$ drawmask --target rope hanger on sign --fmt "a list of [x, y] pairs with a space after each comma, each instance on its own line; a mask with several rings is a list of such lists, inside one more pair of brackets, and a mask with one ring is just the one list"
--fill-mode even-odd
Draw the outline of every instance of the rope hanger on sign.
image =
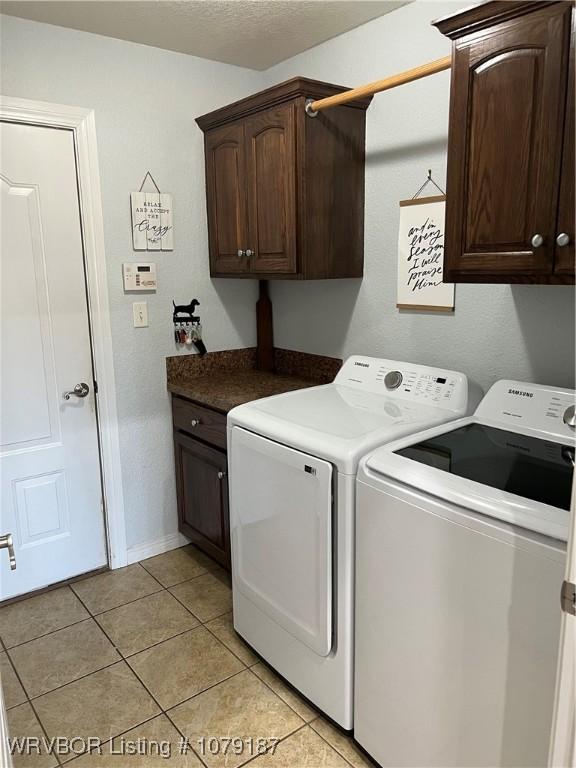
[[161, 193], [160, 189], [150, 171], [147, 171], [143, 179], [139, 189], [138, 191], [141, 192], [147, 178], [149, 177], [156, 189], [159, 194]]
[[432, 172], [430, 168], [428, 171], [428, 175], [425, 181], [418, 190], [413, 196], [412, 199], [418, 198], [419, 196], [429, 183], [432, 183], [441, 194], [445, 197], [445, 191], [436, 183], [432, 177]]

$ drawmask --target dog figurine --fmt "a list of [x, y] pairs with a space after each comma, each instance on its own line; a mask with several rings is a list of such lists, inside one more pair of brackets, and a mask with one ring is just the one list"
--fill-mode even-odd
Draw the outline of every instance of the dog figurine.
[[177, 315], [180, 313], [188, 315], [191, 317], [193, 316], [196, 309], [196, 307], [200, 306], [200, 302], [194, 298], [189, 305], [176, 305], [173, 300], [173, 305], [174, 309], [173, 312], [173, 316], [176, 320]]

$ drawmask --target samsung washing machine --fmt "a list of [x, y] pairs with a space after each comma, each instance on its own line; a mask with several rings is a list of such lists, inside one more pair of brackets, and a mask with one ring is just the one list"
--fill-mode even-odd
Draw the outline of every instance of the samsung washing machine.
[[382, 766], [547, 766], [561, 619], [560, 595], [564, 574], [575, 447], [574, 391], [511, 381], [499, 381], [484, 398], [474, 415], [391, 442], [368, 455], [361, 463], [357, 480], [356, 538], [355, 738]]

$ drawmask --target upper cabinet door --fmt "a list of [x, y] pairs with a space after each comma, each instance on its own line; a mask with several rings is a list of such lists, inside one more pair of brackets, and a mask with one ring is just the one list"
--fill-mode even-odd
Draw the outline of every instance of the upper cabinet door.
[[246, 179], [245, 172], [244, 131], [242, 123], [234, 123], [210, 131], [206, 134], [205, 147], [208, 228], [211, 270], [211, 275], [241, 273], [248, 271], [249, 261], [245, 254], [247, 246]]
[[565, 127], [558, 215], [558, 221], [556, 229], [556, 247], [554, 269], [555, 275], [567, 275], [573, 280], [576, 266], [575, 261], [575, 150], [575, 63], [574, 38], [572, 38], [568, 84]]
[[292, 274], [297, 272], [296, 223], [296, 155], [295, 104], [266, 110], [247, 119], [245, 127], [246, 145], [246, 161], [248, 180], [247, 191], [249, 231], [248, 247], [252, 252], [250, 269], [253, 274]]
[[453, 59], [448, 171], [445, 279], [450, 282], [464, 280], [494, 282], [537, 281], [553, 272], [559, 185], [566, 95], [566, 81], [570, 34], [570, 8], [568, 4], [558, 3], [465, 35], [456, 41]]

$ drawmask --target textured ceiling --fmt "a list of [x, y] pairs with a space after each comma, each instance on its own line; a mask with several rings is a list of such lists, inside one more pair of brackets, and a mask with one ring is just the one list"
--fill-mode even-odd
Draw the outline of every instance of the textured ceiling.
[[262, 70], [333, 37], [404, 5], [407, 1], [381, 0], [114, 0], [44, 0], [39, 2], [31, 0], [0, 1], [0, 10], [6, 14], [122, 39], [254, 69]]

